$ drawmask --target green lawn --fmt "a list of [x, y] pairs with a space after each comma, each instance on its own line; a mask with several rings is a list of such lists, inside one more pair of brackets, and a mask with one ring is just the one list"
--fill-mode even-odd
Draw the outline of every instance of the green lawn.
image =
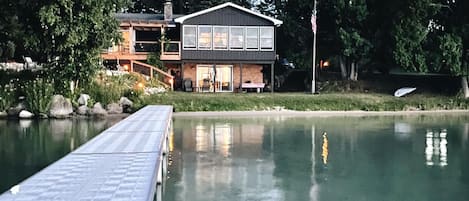
[[137, 108], [152, 104], [162, 104], [173, 105], [177, 112], [188, 111], [252, 111], [273, 110], [276, 108], [281, 108], [289, 110], [306, 111], [343, 111], [352, 110], [375, 111], [394, 111], [417, 110], [438, 110], [461, 109], [469, 109], [469, 100], [462, 99], [457, 97], [439, 96], [432, 95], [416, 94], [405, 97], [398, 98], [385, 94], [355, 93], [330, 93], [314, 95], [302, 93], [219, 93], [197, 93], [171, 92], [169, 93], [147, 96], [138, 101], [136, 105]]

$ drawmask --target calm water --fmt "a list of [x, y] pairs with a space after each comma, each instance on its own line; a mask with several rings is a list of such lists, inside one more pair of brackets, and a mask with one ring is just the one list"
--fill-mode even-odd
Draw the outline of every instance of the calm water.
[[434, 116], [383, 117], [344, 117], [312, 118], [294, 117], [218, 118], [194, 118], [180, 117], [174, 119], [174, 131], [171, 135], [170, 147], [172, 160], [165, 188], [164, 200], [189, 200], [194, 201], [221, 200], [277, 200], [300, 201], [306, 200], [339, 201], [349, 200], [354, 201], [469, 201], [469, 116]]
[[43, 120], [39, 121], [25, 120], [0, 120], [0, 194], [30, 176], [62, 157], [115, 123], [121, 119], [95, 120], [91, 121], [87, 120]]

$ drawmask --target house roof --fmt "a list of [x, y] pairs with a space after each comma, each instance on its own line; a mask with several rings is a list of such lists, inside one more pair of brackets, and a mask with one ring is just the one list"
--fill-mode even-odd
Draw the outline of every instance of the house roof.
[[232, 7], [240, 10], [254, 15], [267, 20], [271, 21], [274, 25], [279, 26], [284, 23], [281, 21], [276, 19], [259, 13], [248, 9], [230, 2], [229, 2], [213, 7], [197, 12], [191, 14], [176, 18], [175, 22], [183, 24], [182, 23], [187, 19], [188, 19], [201, 15], [220, 9], [227, 7]]
[[122, 21], [127, 20], [134, 20], [151, 21], [163, 21], [164, 19], [164, 15], [162, 14], [153, 14], [135, 13], [116, 13], [115, 16], [118, 20]]
[[[165, 22], [164, 18], [164, 14], [157, 14], [139, 13], [116, 13], [115, 16], [117, 20], [122, 21], [138, 21], [157, 22]], [[175, 18], [183, 16], [184, 15], [173, 15], [173, 18]]]

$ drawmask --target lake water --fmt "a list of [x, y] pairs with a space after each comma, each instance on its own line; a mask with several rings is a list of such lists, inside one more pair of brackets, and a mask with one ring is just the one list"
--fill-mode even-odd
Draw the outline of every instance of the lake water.
[[188, 200], [195, 201], [218, 200], [254, 200], [258, 201], [277, 200], [299, 201], [310, 200], [335, 201], [339, 200], [364, 201], [469, 201], [469, 115], [448, 116], [438, 115], [416, 116], [332, 117], [313, 118], [301, 117], [287, 117], [203, 118], [175, 117], [170, 140], [170, 164], [168, 178], [164, 185], [164, 200]]
[[39, 121], [27, 120], [0, 120], [0, 194], [67, 154], [98, 134], [105, 129], [118, 122], [120, 118], [115, 119], [99, 120], [73, 120], [69, 119], [63, 120], [43, 120]]

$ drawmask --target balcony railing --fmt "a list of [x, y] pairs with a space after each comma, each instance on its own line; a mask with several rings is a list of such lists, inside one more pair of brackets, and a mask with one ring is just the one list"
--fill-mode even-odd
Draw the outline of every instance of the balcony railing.
[[136, 53], [143, 52], [156, 52], [160, 51], [161, 48], [158, 41], [135, 41], [135, 43], [134, 48]]
[[171, 41], [169, 42], [162, 42], [161, 45], [161, 50], [162, 48], [160, 59], [163, 60], [180, 60], [181, 58], [181, 42], [179, 41]]
[[104, 50], [102, 54], [103, 57], [108, 59], [120, 57], [124, 59], [145, 60], [147, 53], [154, 52], [161, 52], [160, 59], [163, 60], [181, 60], [181, 41], [176, 41], [162, 42], [162, 43], [155, 41], [136, 41], [132, 44], [134, 44], [134, 50], [130, 50], [129, 46], [121, 45], [117, 45], [110, 48]]

